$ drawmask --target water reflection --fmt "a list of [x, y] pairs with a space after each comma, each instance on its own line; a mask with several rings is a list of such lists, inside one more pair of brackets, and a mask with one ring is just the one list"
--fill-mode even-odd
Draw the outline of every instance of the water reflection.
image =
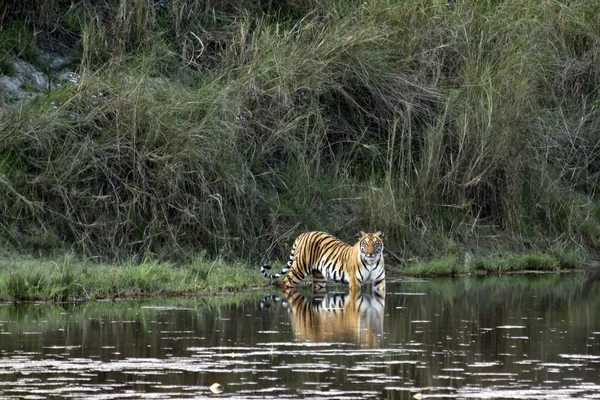
[[[369, 347], [380, 347], [383, 342], [383, 331], [385, 300], [385, 296], [376, 292], [372, 295], [361, 293], [332, 293], [328, 294], [314, 293], [307, 297], [297, 290], [293, 289], [282, 292], [285, 299], [282, 303], [287, 307], [291, 318], [293, 331], [297, 339], [302, 341], [323, 342], [347, 342]], [[263, 299], [261, 306], [266, 307], [269, 299], [281, 302], [280, 298], [276, 296]]]
[[480, 398], [529, 399], [600, 398], [600, 282], [583, 274], [428, 280], [389, 282], [385, 300], [365, 294], [354, 299], [345, 294], [330, 293], [327, 300], [299, 294], [279, 296], [282, 303], [272, 303], [270, 308], [260, 306], [266, 293], [253, 292], [249, 295], [191, 299], [150, 299], [132, 302], [95, 302], [73, 306], [31, 305], [0, 305], [0, 398], [74, 398], [97, 399], [130, 398], [203, 398], [216, 396], [209, 389], [217, 381], [225, 390], [220, 396], [241, 399], [312, 398], [413, 399], [415, 395], [425, 398]]

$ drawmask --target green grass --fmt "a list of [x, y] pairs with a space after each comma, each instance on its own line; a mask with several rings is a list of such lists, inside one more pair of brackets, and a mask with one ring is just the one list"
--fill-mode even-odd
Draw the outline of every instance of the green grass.
[[[262, 287], [272, 287], [277, 281], [266, 280], [259, 272], [259, 267], [238, 262], [211, 261], [204, 257], [199, 257], [188, 263], [177, 265], [165, 262], [149, 261], [135, 261], [113, 264], [100, 264], [89, 261], [83, 261], [69, 255], [59, 258], [41, 260], [13, 255], [4, 255], [0, 261], [0, 301], [40, 301], [63, 302], [121, 298], [198, 296], [222, 293], [239, 293]], [[551, 255], [534, 253], [522, 255], [514, 254], [482, 258], [467, 258], [462, 260], [449, 256], [438, 259], [410, 262], [402, 269], [388, 264], [388, 279], [399, 276], [444, 277], [463, 275], [498, 275], [517, 272], [554, 272], [571, 270], [583, 266], [584, 256], [576, 251], [556, 251]]]
[[409, 276], [427, 277], [436, 276], [453, 276], [468, 272], [467, 269], [462, 265], [453, 257], [445, 257], [445, 258], [423, 262], [417, 262], [409, 264], [403, 269], [402, 273]]
[[[387, 248], [400, 259], [441, 260], [423, 270], [442, 270], [446, 274], [463, 273], [462, 254], [469, 252], [481, 270], [511, 270], [521, 265], [550, 271], [557, 265], [546, 258], [485, 261], [490, 254], [549, 254], [558, 246], [580, 249], [584, 262], [600, 253], [600, 202], [596, 193], [600, 182], [600, 93], [598, 1], [587, 0], [571, 2], [508, 0], [493, 3], [464, 0], [452, 2], [382, 1], [365, 3], [341, 1], [299, 2], [177, 2], [59, 2], [46, 1], [13, 4], [6, 15], [1, 15], [4, 48], [23, 57], [49, 44], [79, 53], [78, 80], [65, 81], [23, 106], [8, 108], [0, 121], [0, 246], [49, 258], [70, 250], [80, 256], [121, 264], [129, 260], [150, 260], [148, 265], [193, 264], [198, 253], [235, 260], [286, 259], [292, 241], [301, 231], [320, 229], [352, 242], [358, 230], [385, 231]], [[153, 292], [161, 285], [161, 272], [147, 266], [122, 277], [129, 285]], [[31, 272], [30, 284], [13, 277], [15, 292], [42, 290], [49, 273]], [[62, 287], [76, 287], [69, 271], [52, 277]], [[137, 280], [135, 274], [151, 275], [150, 283]], [[60, 290], [50, 296], [65, 297]]]
[[109, 265], [75, 260], [69, 257], [58, 260], [47, 261], [19, 258], [0, 260], [0, 301], [75, 301], [120, 298], [133, 298], [153, 296], [187, 296], [219, 293], [224, 292], [241, 292], [250, 288], [265, 286], [271, 284], [259, 272], [258, 268], [251, 268], [246, 265], [209, 261], [199, 258], [188, 264], [176, 266], [172, 264], [149, 261], [145, 262], [114, 264]]
[[585, 262], [585, 256], [579, 252], [571, 250], [560, 251], [556, 250], [549, 254], [545, 254], [533, 252], [526, 254], [511, 254], [482, 257], [472, 257], [469, 253], [462, 259], [450, 256], [439, 259], [424, 261], [416, 261], [409, 263], [401, 270], [401, 274], [409, 276], [428, 277], [436, 277], [466, 275], [499, 275], [518, 272], [552, 272], [567, 271], [583, 267]]
[[481, 259], [473, 260], [472, 267], [474, 271], [482, 271], [488, 273], [497, 273], [521, 271], [558, 271], [560, 267], [559, 260], [549, 255], [533, 253], [535, 254], [517, 255], [512, 255], [505, 257], [498, 257], [494, 259]]
[[40, 50], [36, 43], [35, 31], [30, 28], [27, 20], [21, 21], [8, 21], [0, 20], [0, 74], [7, 75], [13, 75], [15, 72], [10, 60], [11, 56], [21, 58], [39, 67], [43, 66], [40, 55]]

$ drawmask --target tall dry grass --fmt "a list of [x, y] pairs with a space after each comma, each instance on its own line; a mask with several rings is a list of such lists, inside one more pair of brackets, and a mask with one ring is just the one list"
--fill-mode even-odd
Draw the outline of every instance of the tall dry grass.
[[302, 230], [322, 228], [351, 241], [357, 230], [380, 229], [388, 233], [388, 249], [399, 258], [503, 249], [581, 247], [593, 253], [600, 243], [598, 188], [600, 53], [599, 5], [593, 1], [570, 2], [509, 0], [495, 3], [472, 1], [445, 2], [383, 1], [363, 3], [330, 1], [230, 2], [143, 1], [60, 2], [57, 9], [35, 18], [49, 2], [27, 2], [11, 11], [9, 20], [25, 19], [51, 43], [63, 41], [80, 50], [81, 59], [76, 78], [21, 107], [15, 107], [0, 120], [0, 223], [5, 244], [44, 252], [67, 244], [91, 256], [107, 258], [149, 257], [180, 260], [202, 250], [228, 257], [283, 256], [291, 239]]

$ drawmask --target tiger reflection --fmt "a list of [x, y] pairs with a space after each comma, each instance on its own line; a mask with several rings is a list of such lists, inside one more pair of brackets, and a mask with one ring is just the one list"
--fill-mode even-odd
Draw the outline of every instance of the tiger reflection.
[[268, 307], [268, 299], [280, 301], [286, 306], [291, 317], [292, 325], [296, 338], [302, 341], [325, 342], [350, 342], [369, 347], [380, 347], [382, 343], [385, 300], [385, 294], [376, 292], [372, 295], [364, 294], [359, 292], [324, 294], [314, 293], [312, 297], [305, 296], [295, 289], [287, 289], [284, 293], [285, 300], [273, 295], [262, 300], [263, 307]]

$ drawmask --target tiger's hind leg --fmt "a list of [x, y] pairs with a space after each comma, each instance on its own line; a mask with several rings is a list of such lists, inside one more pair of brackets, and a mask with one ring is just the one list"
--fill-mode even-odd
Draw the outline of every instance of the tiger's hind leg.
[[307, 277], [308, 271], [304, 268], [300, 268], [295, 259], [292, 265], [288, 274], [282, 283], [282, 288], [285, 290], [289, 289], [293, 289], [303, 280]]
[[318, 298], [323, 299], [326, 294], [326, 280], [323, 274], [317, 269], [313, 269], [312, 273], [313, 279], [313, 298]]

